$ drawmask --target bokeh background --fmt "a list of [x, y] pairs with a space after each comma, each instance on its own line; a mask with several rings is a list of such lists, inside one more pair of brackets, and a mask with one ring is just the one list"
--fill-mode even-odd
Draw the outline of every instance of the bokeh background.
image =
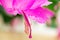
[[[57, 22], [57, 16], [58, 16], [57, 14], [59, 13], [60, 14], [59, 10], [60, 11], [60, 0], [49, 0], [49, 1], [54, 2], [48, 6], [45, 6], [46, 8], [48, 8], [54, 12], [55, 15], [52, 18], [50, 18], [50, 20], [48, 20], [46, 23], [43, 24], [39, 24], [35, 22], [33, 20], [31, 20], [31, 23], [32, 23], [32, 35], [33, 35], [33, 38], [31, 39], [28, 38], [28, 35], [27, 35], [24, 33], [24, 20], [22, 15], [18, 15], [18, 14], [16, 16], [8, 15], [6, 13], [2, 6], [0, 6], [0, 40], [57, 40], [57, 35], [58, 35], [57, 28], [59, 26]], [[13, 25], [11, 23], [14, 23]], [[60, 16], [59, 19], [60, 19]], [[14, 21], [14, 22], [11, 21]], [[15, 22], [15, 23], [14, 22]]]

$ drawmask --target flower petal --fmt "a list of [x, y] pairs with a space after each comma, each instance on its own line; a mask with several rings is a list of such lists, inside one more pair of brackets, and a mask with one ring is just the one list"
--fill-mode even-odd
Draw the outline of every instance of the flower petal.
[[35, 1], [32, 7], [30, 8], [33, 9], [39, 7], [46, 6], [52, 3], [53, 2], [49, 2], [48, 0], [35, 0]]
[[1, 1], [0, 4], [1, 6]]
[[34, 0], [14, 0], [13, 3], [14, 8], [19, 8], [21, 10], [25, 10], [30, 8], [34, 2]]
[[20, 13], [21, 10], [25, 10], [30, 8], [34, 2], [36, 0], [0, 0], [0, 1], [2, 5], [6, 11], [6, 12], [10, 14], [15, 15], [18, 13]]
[[0, 0], [1, 3], [4, 8], [12, 8], [12, 4], [13, 0]]
[[52, 4], [52, 2], [50, 2], [47, 0], [42, 4], [40, 5], [43, 6], [49, 6], [47, 5]]
[[31, 10], [31, 9], [23, 12], [27, 13], [26, 14], [28, 18], [29, 17], [34, 20], [40, 23], [42, 23], [48, 20], [49, 18], [50, 17], [54, 15], [53, 12], [45, 8], [38, 7], [38, 8]]
[[12, 14], [16, 15], [14, 14], [13, 5], [12, 4], [13, 0], [0, 0], [1, 4], [7, 13]]

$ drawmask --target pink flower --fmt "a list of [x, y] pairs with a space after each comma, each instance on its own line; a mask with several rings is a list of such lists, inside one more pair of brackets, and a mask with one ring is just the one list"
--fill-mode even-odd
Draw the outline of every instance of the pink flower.
[[[53, 16], [53, 12], [47, 9], [42, 7], [42, 6], [46, 6], [52, 3], [52, 2], [49, 2], [48, 0], [0, 0], [1, 5], [2, 5], [8, 14], [17, 15], [17, 14], [20, 14], [23, 15], [24, 18], [26, 23], [25, 25], [27, 26], [30, 32], [29, 35], [30, 34], [30, 36], [29, 36], [31, 38], [31, 26], [29, 22], [28, 17], [29, 17], [39, 23], [42, 23], [48, 20], [47, 19], [49, 19], [49, 17]], [[26, 25], [26, 24], [28, 24]], [[28, 25], [28, 26], [27, 25]]]

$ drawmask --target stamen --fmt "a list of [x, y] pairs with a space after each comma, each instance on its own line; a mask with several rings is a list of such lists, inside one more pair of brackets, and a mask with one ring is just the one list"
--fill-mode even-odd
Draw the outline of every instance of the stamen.
[[25, 13], [22, 11], [25, 21], [25, 31], [28, 35], [29, 33], [29, 38], [32, 38], [31, 32], [32, 30], [31, 31], [31, 26], [27, 17]]

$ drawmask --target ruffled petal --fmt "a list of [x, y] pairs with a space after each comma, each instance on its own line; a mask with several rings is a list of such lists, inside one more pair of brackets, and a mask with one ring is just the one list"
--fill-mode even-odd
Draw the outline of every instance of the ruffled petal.
[[33, 9], [34, 9], [38, 7], [46, 6], [52, 3], [52, 2], [47, 1], [49, 0], [35, 0], [35, 1], [32, 7], [30, 8]]
[[13, 16], [17, 15], [19, 13], [17, 9], [9, 8], [5, 11], [9, 14], [11, 15], [15, 15]]
[[21, 10], [25, 10], [30, 8], [34, 2], [34, 0], [13, 0], [13, 4], [14, 8], [17, 8]]
[[6, 12], [10, 14], [15, 15], [18, 13], [20, 13], [21, 10], [25, 10], [30, 8], [34, 2], [36, 0], [0, 0], [0, 1]]
[[14, 0], [0, 0], [1, 3], [4, 8], [12, 8], [12, 1]]
[[1, 1], [0, 4], [1, 6]]
[[49, 17], [53, 16], [54, 15], [53, 12], [45, 8], [38, 7], [38, 8], [31, 10], [32, 9], [25, 11], [24, 11], [28, 17], [29, 17], [37, 22], [42, 23], [43, 23], [49, 19]]
[[49, 6], [47, 5], [52, 4], [52, 2], [50, 2], [47, 0], [42, 4], [40, 5], [41, 7], [44, 6]]
[[1, 4], [2, 7], [3, 5], [3, 7], [8, 14], [16, 15], [15, 11], [14, 13], [12, 2], [13, 4], [13, 0], [0, 0]]

